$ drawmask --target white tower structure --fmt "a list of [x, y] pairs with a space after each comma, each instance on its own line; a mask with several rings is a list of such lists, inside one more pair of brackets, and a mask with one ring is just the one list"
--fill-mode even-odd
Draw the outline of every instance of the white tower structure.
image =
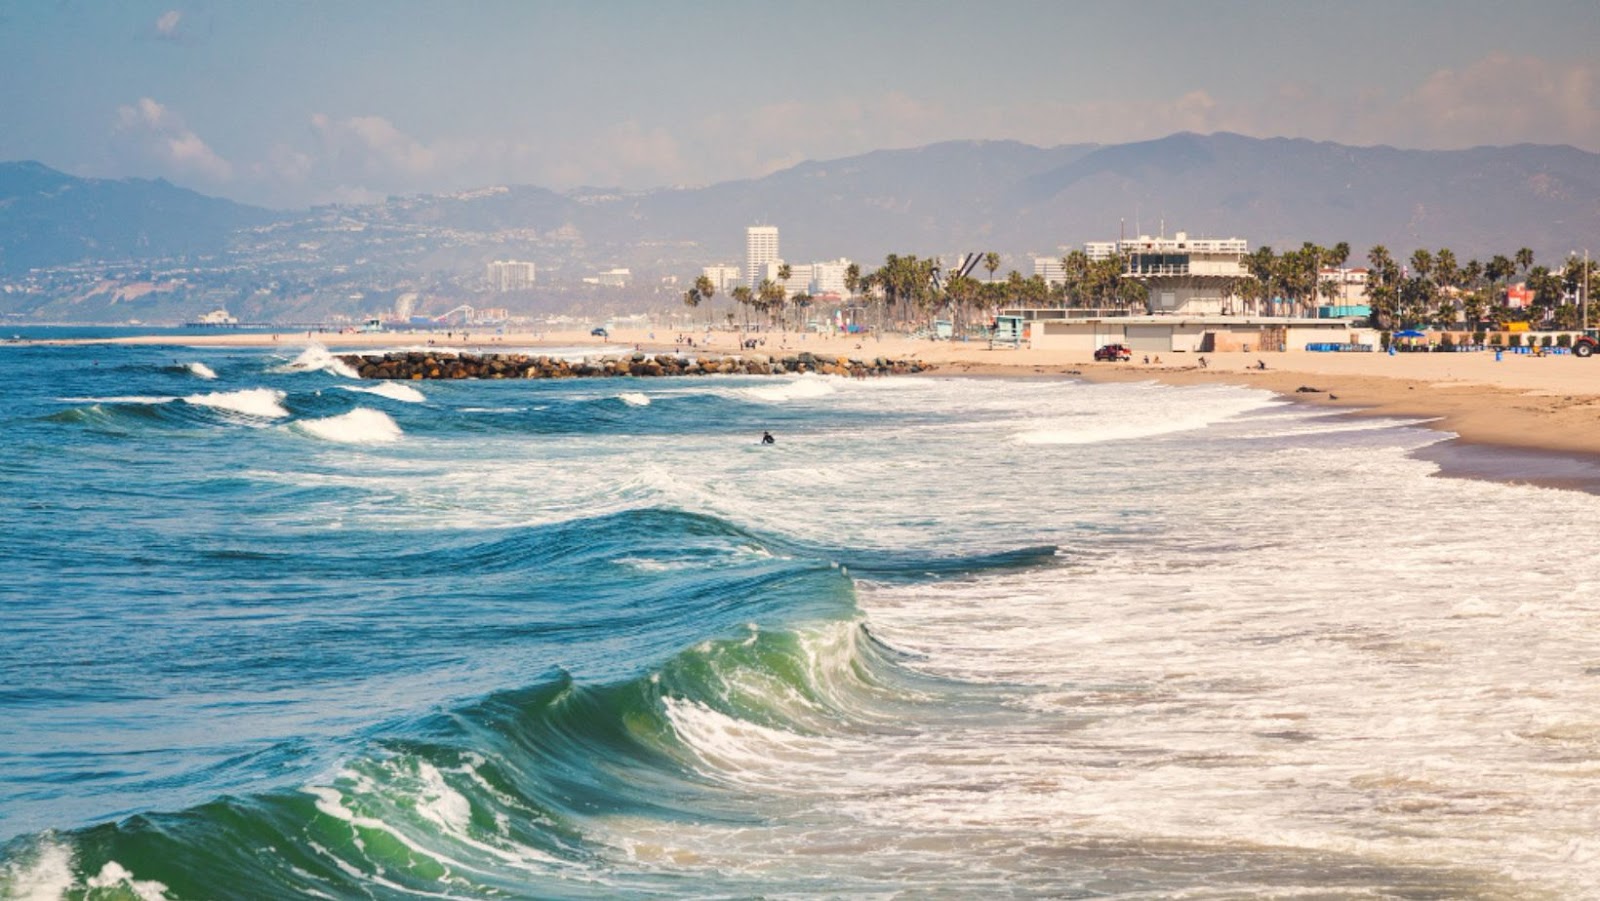
[[758, 284], [763, 275], [767, 263], [781, 261], [779, 250], [779, 229], [775, 226], [752, 226], [747, 229], [747, 253], [745, 274], [747, 285], [753, 288]]

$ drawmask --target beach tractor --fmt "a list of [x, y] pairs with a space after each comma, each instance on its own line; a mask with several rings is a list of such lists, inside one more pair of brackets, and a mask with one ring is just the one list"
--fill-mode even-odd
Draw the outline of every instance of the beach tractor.
[[1600, 349], [1600, 330], [1591, 329], [1573, 339], [1572, 351], [1577, 357], [1588, 358]]

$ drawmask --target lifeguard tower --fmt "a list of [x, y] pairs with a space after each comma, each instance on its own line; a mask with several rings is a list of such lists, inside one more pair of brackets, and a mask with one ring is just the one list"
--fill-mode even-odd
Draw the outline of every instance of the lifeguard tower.
[[1001, 315], [996, 317], [994, 329], [990, 339], [990, 348], [1003, 347], [1014, 349], [1020, 348], [1023, 336], [1024, 326], [1024, 319], [1020, 316]]

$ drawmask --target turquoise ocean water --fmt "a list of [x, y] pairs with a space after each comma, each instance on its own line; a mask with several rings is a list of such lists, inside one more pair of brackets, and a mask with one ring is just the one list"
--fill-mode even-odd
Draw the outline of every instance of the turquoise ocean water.
[[1244, 389], [1042, 380], [761, 378], [383, 383], [354, 380], [325, 350], [6, 345], [0, 357], [0, 898], [1225, 897], [1596, 897], [1600, 878], [1600, 498], [1582, 492], [1441, 477], [1426, 456], [1444, 438], [1414, 423], [1340, 417]]

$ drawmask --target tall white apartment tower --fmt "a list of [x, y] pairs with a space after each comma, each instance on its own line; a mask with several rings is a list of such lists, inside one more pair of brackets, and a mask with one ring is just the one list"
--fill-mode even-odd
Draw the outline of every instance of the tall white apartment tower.
[[745, 273], [747, 285], [754, 288], [763, 276], [767, 263], [780, 261], [779, 248], [779, 229], [775, 226], [752, 226], [747, 229], [747, 259]]

